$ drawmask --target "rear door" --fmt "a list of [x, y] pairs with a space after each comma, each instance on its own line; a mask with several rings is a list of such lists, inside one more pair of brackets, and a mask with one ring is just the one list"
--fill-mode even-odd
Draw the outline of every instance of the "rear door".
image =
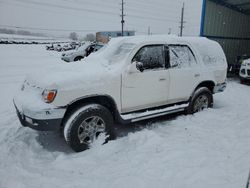
[[183, 101], [187, 101], [191, 95], [193, 91], [200, 81], [201, 71], [200, 65], [197, 62], [197, 60], [194, 54], [189, 46], [185, 45], [169, 45], [169, 52], [170, 66], [169, 70], [170, 76], [170, 85], [168, 101], [170, 103], [180, 102]]

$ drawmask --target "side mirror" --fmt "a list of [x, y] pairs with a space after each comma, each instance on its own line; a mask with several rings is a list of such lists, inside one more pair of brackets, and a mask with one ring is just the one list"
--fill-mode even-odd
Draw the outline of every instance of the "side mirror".
[[138, 71], [138, 70], [136, 66], [136, 62], [132, 62], [128, 68], [128, 73], [130, 74], [139, 72]]
[[138, 71], [143, 72], [145, 70], [143, 66], [143, 63], [135, 61], [130, 64], [128, 72], [131, 74], [132, 73], [138, 73]]
[[134, 63], [136, 64], [136, 68], [141, 72], [145, 71], [144, 70], [143, 63], [139, 62]]

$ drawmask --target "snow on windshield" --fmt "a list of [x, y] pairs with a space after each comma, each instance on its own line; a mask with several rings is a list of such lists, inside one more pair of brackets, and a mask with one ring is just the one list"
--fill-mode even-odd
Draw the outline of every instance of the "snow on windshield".
[[137, 44], [133, 43], [124, 42], [124, 40], [119, 40], [115, 39], [115, 40], [112, 39], [108, 44], [96, 52], [95, 55], [96, 57], [108, 60], [108, 63], [115, 63], [125, 59], [136, 46], [136, 45]]
[[85, 49], [91, 44], [88, 43], [86, 43], [82, 45], [77, 48], [76, 51], [86, 50]]
[[135, 48], [136, 44], [132, 43], [124, 43], [120, 45], [114, 53], [111, 59], [112, 62], [116, 62], [121, 60], [128, 56], [133, 49]]

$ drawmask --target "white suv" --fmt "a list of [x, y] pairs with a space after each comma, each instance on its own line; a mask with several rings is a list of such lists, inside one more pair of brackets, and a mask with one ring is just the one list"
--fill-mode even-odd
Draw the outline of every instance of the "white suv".
[[226, 85], [227, 63], [223, 50], [218, 43], [204, 38], [169, 37], [171, 36], [164, 36], [149, 36], [127, 37], [112, 39], [106, 47], [84, 59], [84, 63], [76, 63], [69, 66], [62, 64], [52, 70], [48, 70], [29, 77], [25, 81], [19, 94], [14, 98], [14, 102], [18, 116], [23, 126], [27, 126], [37, 130], [63, 130], [65, 139], [70, 146], [76, 151], [86, 150], [100, 133], [104, 133], [113, 138], [115, 123], [126, 123], [138, 121], [181, 111], [194, 113], [213, 106], [213, 94], [224, 91]]
[[71, 52], [64, 53], [62, 54], [61, 59], [67, 62], [79, 61], [90, 54], [90, 53], [98, 51], [99, 49], [103, 47], [103, 44], [99, 44], [95, 43], [91, 44], [89, 43], [85, 43], [85, 44], [79, 47], [75, 50], [69, 51]]
[[250, 80], [250, 59], [246, 59], [244, 60], [243, 60], [241, 65], [239, 74], [241, 83], [243, 83], [248, 80]]

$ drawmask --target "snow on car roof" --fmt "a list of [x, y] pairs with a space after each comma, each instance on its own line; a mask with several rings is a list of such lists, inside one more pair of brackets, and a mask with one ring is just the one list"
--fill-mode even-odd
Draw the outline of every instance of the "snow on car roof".
[[124, 37], [112, 38], [111, 41], [116, 41], [116, 43], [124, 42], [129, 43], [142, 44], [146, 42], [158, 42], [175, 43], [181, 43], [179, 42], [188, 43], [199, 43], [205, 41], [210, 41], [210, 40], [204, 37], [179, 37], [175, 35], [141, 35], [139, 36], [132, 36]]
[[[109, 42], [108, 47], [109, 50], [106, 50], [102, 55], [112, 54], [111, 52], [118, 48], [119, 48], [120, 45], [125, 43], [139, 45], [143, 45], [159, 43], [174, 44], [187, 45], [197, 52], [197, 54], [204, 63], [206, 65], [211, 65], [220, 64], [224, 65], [226, 61], [226, 58], [224, 53], [221, 47], [217, 42], [204, 37], [180, 37], [173, 35], [143, 35], [139, 36], [133, 36], [114, 38]], [[109, 51], [110, 53], [107, 52]]]

